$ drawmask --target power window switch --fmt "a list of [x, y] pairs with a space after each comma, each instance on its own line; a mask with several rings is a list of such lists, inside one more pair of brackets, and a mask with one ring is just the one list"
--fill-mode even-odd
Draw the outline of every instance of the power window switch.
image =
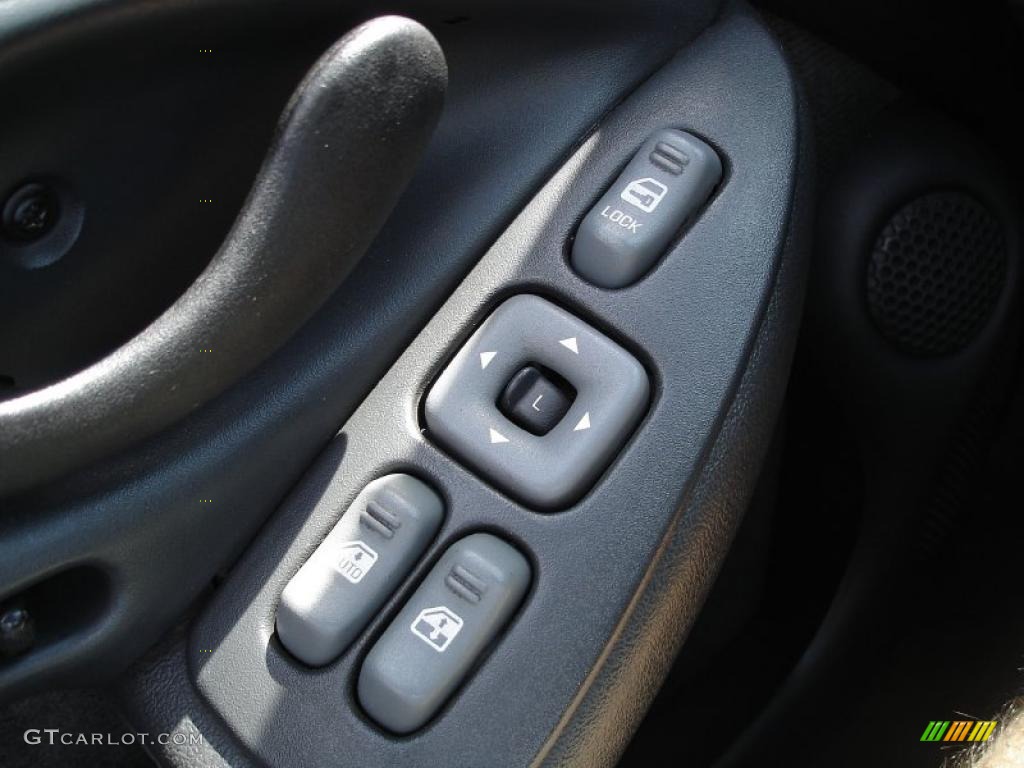
[[721, 179], [723, 166], [716, 152], [702, 140], [684, 131], [668, 129], [657, 132], [643, 145], [616, 180], [586, 216], [578, 229], [571, 255], [572, 266], [584, 279], [604, 288], [620, 288], [634, 283], [649, 271], [665, 251], [675, 235], [693, 219]]
[[485, 648], [492, 642], [520, 604], [531, 581], [531, 568], [525, 557], [511, 545], [490, 534], [479, 533], [465, 537], [450, 547], [368, 654], [358, 678], [358, 700], [369, 715], [383, 727], [397, 734], [411, 733], [424, 725], [439, 709], [460, 684]]
[[438, 494], [421, 481], [406, 474], [393, 474], [374, 480], [360, 493], [325, 539], [284, 589], [277, 615], [276, 628], [279, 641], [298, 659], [311, 666], [323, 666], [339, 656], [371, 619], [408, 573], [436, 534], [443, 518], [444, 506]]
[[525, 430], [535, 435], [544, 435], [560, 422], [572, 404], [575, 393], [569, 384], [555, 374], [544, 370], [534, 365], [527, 365], [514, 375], [503, 392], [499, 402], [500, 409], [509, 419]]

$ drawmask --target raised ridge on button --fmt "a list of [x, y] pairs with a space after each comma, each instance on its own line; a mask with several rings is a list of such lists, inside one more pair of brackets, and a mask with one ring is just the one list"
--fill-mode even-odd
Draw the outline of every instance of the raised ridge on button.
[[486, 591], [487, 583], [462, 566], [456, 564], [446, 577], [445, 582], [446, 586], [459, 596], [473, 603], [479, 602]]
[[689, 156], [679, 149], [665, 142], [659, 142], [650, 155], [651, 162], [661, 169], [674, 175], [681, 174], [690, 161]]
[[367, 501], [365, 509], [362, 513], [360, 519], [361, 523], [371, 528], [387, 538], [391, 538], [401, 525], [401, 520], [397, 515], [386, 508], [377, 499], [371, 499]]

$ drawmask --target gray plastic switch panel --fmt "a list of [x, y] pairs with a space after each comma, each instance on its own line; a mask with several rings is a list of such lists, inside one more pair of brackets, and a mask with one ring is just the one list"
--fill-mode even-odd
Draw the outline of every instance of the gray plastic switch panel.
[[358, 700], [369, 715], [384, 728], [399, 734], [409, 733], [426, 724], [463, 680], [483, 650], [490, 644], [523, 600], [531, 579], [531, 566], [520, 552], [494, 535], [479, 533], [468, 536], [450, 547], [368, 654], [358, 680]]
[[437, 494], [420, 480], [405, 474], [393, 474], [374, 480], [363, 489], [319, 547], [286, 586], [278, 609], [276, 627], [279, 640], [295, 657], [311, 666], [323, 666], [338, 657], [365, 626], [412, 568], [438, 530], [444, 514], [443, 503]]
[[601, 287], [616, 288], [630, 285], [647, 273], [664, 252], [676, 233], [686, 226], [708, 198], [722, 176], [722, 164], [715, 151], [700, 139], [682, 131], [667, 129], [658, 132], [643, 145], [614, 183], [585, 217], [579, 228], [573, 245], [571, 261], [573, 267], [585, 279]]
[[[593, 483], [635, 427], [648, 402], [649, 384], [646, 372], [634, 356], [577, 317], [538, 296], [522, 295], [508, 299], [489, 316], [453, 359], [429, 391], [424, 409], [429, 433], [508, 493], [540, 509], [563, 507], [579, 498]], [[535, 363], [560, 375], [577, 391], [566, 414], [544, 435], [534, 435], [505, 416], [495, 404], [510, 378], [528, 363]]]

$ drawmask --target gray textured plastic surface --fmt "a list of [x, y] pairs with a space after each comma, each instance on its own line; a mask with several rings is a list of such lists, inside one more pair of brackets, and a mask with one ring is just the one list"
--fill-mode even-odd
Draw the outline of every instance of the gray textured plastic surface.
[[[187, 614], [237, 559], [347, 419], [515, 216], [604, 114], [715, 18], [719, 0], [655, 1], [634, 4], [625, 25], [619, 7], [586, 5], [587, 23], [579, 26], [579, 7], [539, 2], [526, 14], [523, 3], [497, 0], [473, 10], [471, 23], [451, 23], [453, 8], [447, 1], [418, 0], [408, 8], [441, 41], [452, 76], [439, 125], [420, 168], [365, 258], [316, 315], [263, 365], [180, 423], [133, 449], [35, 492], [3, 500], [0, 521], [0, 579], [5, 597], [84, 561], [111, 575], [102, 613], [87, 628], [0, 664], [0, 700], [49, 686], [71, 687], [112, 681]], [[46, 58], [63, 89], [80, 97], [57, 100], [36, 94], [42, 122], [8, 121], [2, 152], [12, 173], [37, 171], [28, 161], [52, 155], [38, 149], [48, 143], [61, 148], [53, 172], [85, 173], [77, 158], [91, 157], [98, 175], [113, 167], [103, 159], [156, 154], [160, 163], [175, 156], [153, 151], [157, 134], [196, 160], [187, 168], [167, 168], [182, 206], [153, 206], [153, 219], [115, 219], [126, 243], [122, 253], [139, 270], [133, 251], [194, 215], [193, 180], [246, 188], [271, 137], [277, 115], [308, 66], [336, 39], [379, 8], [334, 0], [216, 0], [139, 3], [132, 0], [57, 0], [49, 3], [4, 3], [0, 21], [0, 72], [31, 89]], [[140, 724], [172, 714], [169, 731], [196, 692], [185, 674], [165, 675], [129, 705]], [[219, 128], [199, 132], [183, 145], [161, 117], [178, 94], [202, 92], [220, 106]], [[265, 619], [268, 639], [282, 589], [364, 483], [402, 466], [392, 464], [365, 476], [325, 514], [330, 524], [316, 532], [276, 586]], [[117, 142], [96, 115], [126, 112], [122, 100], [83, 101], [82, 94], [102, 91], [96, 80], [109, 84], [105, 92], [132, 93], [131, 120], [118, 121]], [[202, 37], [229, 56], [197, 57], [195, 67], [182, 69], [180, 56], [196, 57], [194, 42]], [[142, 187], [131, 162], [116, 176], [126, 195]], [[100, 296], [111, 290], [89, 263], [79, 273]], [[153, 123], [139, 125], [135, 112], [144, 93], [153, 108]], [[212, 744], [215, 713], [192, 711]], [[96, 154], [89, 143], [96, 135], [107, 153]], [[191, 766], [200, 750], [184, 748]], [[171, 762], [175, 746], [158, 749]], [[126, 82], [111, 74], [131, 70]], [[92, 64], [104, 59], [103, 77]], [[125, 50], [137, 53], [126, 67]]]
[[[647, 707], [712, 583], [757, 475], [784, 394], [805, 268], [790, 225], [801, 168], [797, 91], [778, 44], [752, 11], [736, 6], [608, 114], [537, 192], [369, 394], [259, 535], [193, 625], [187, 653], [194, 685], [205, 703], [195, 710], [217, 721], [260, 763], [271, 765], [436, 765], [519, 766], [546, 761], [592, 766], [612, 765]], [[590, 493], [559, 514], [537, 514], [494, 488], [424, 435], [418, 411], [425, 391], [473, 329], [510, 295], [541, 293], [636, 352], [652, 379], [652, 398], [644, 420]], [[355, 693], [360, 661], [449, 544], [480, 529], [493, 531], [531, 553], [533, 586], [510, 631], [425, 727], [401, 740], [383, 731], [361, 712]], [[437, 541], [362, 636], [330, 669], [310, 670], [296, 664], [269, 639], [278, 594], [301, 561], [367, 480], [405, 466], [442, 491], [448, 512]], [[729, 167], [729, 180], [648, 278], [620, 291], [603, 290], [581, 279], [568, 264], [566, 242], [608, 183], [655, 130], [678, 125], [712, 139]]]
[[360, 704], [374, 720], [392, 732], [407, 734], [423, 726], [463, 680], [477, 659], [502, 629], [523, 599], [532, 577], [528, 560], [512, 546], [491, 534], [477, 533], [457, 541], [445, 553], [369, 653], [359, 674], [358, 693]]
[[[429, 434], [505, 491], [534, 507], [549, 509], [567, 505], [586, 492], [634, 428], [647, 403], [649, 391], [648, 375], [633, 355], [575, 316], [539, 296], [521, 295], [506, 300], [465, 343], [430, 390], [424, 410]], [[510, 378], [529, 362], [538, 363], [562, 375], [578, 392], [565, 417], [544, 436], [534, 435], [514, 423], [501, 412], [496, 404]]]
[[716, 152], [703, 141], [688, 133], [666, 128], [649, 138], [581, 223], [573, 244], [572, 265], [581, 276], [600, 287], [618, 288], [631, 284], [647, 273], [664, 252], [675, 234], [684, 228], [708, 198], [722, 177], [722, 164]]
[[444, 509], [442, 501], [434, 491], [420, 480], [405, 474], [393, 474], [374, 480], [360, 493], [325, 539], [285, 587], [278, 610], [276, 627], [279, 640], [298, 659], [312, 666], [321, 666], [335, 659], [363, 628], [409, 572], [436, 533], [443, 519]]

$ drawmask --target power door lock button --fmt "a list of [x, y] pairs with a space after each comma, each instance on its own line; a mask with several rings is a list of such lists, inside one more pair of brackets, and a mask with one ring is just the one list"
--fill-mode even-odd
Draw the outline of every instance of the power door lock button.
[[601, 287], [618, 288], [634, 283], [647, 273], [668, 246], [675, 234], [689, 223], [717, 185], [722, 175], [721, 162], [714, 150], [698, 138], [679, 130], [665, 129], [652, 136], [636, 154], [616, 181], [585, 217], [576, 235], [571, 258], [573, 267], [582, 277]]

